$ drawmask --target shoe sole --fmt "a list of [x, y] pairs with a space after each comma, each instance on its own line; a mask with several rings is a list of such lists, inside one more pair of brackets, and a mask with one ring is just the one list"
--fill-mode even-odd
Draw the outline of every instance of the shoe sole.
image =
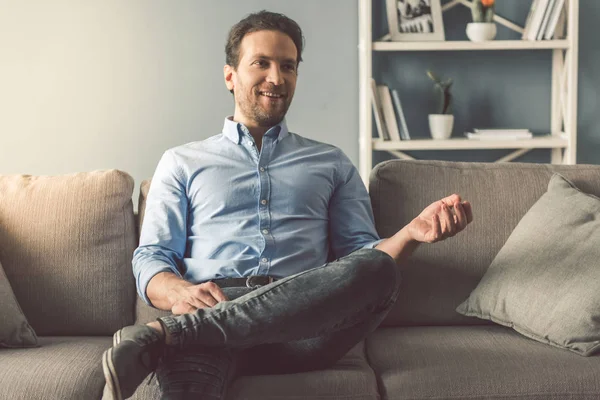
[[117, 375], [112, 360], [112, 354], [113, 348], [110, 348], [103, 353], [102, 362], [103, 370], [106, 383], [107, 386], [112, 395], [114, 400], [123, 400]]
[[113, 347], [116, 347], [121, 341], [121, 330], [118, 330], [113, 336]]

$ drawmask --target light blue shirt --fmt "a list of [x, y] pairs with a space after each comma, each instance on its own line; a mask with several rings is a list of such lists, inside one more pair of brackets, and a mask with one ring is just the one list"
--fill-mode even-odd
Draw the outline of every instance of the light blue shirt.
[[133, 268], [139, 295], [150, 305], [145, 289], [152, 277], [163, 271], [172, 272], [191, 283], [200, 283], [213, 279], [254, 275], [269, 275], [280, 278], [313, 268], [362, 248], [373, 247], [381, 241], [376, 231], [369, 196], [355, 168], [342, 151], [334, 146], [308, 139], [288, 131], [285, 120], [268, 130], [264, 135], [260, 152], [246, 127], [226, 117], [222, 133], [202, 141], [194, 142], [167, 150], [157, 166], [148, 195], [139, 247], [134, 251]]

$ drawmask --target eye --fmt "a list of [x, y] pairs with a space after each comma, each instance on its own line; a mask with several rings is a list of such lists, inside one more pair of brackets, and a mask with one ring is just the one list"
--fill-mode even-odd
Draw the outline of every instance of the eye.
[[257, 65], [260, 67], [265, 67], [269, 64], [264, 60], [258, 60], [253, 63]]
[[288, 71], [294, 72], [296, 69], [295, 65], [291, 64], [286, 64], [288, 65], [284, 65], [284, 69]]

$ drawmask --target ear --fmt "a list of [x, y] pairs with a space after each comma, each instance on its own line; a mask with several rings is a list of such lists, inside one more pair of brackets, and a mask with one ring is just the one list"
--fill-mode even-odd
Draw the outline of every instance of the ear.
[[224, 78], [226, 86], [229, 91], [232, 91], [234, 88], [233, 75], [235, 71], [233, 67], [229, 65], [225, 65], [224, 68]]

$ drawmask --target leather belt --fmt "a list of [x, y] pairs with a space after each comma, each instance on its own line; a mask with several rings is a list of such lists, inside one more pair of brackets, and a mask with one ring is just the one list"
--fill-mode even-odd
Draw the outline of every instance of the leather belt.
[[225, 287], [243, 287], [254, 288], [266, 285], [273, 282], [278, 279], [271, 276], [257, 275], [247, 276], [249, 277], [237, 278], [227, 278], [217, 279], [211, 280], [222, 288]]

